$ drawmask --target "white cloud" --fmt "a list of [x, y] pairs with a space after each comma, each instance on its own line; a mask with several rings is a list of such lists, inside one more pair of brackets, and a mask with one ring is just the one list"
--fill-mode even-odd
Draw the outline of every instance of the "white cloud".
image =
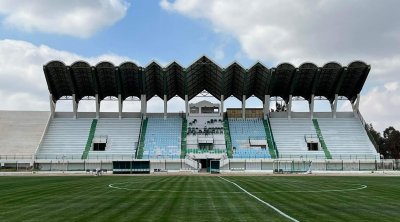
[[355, 60], [364, 60], [372, 66], [371, 72], [363, 93], [361, 111], [365, 114], [367, 121], [373, 121], [382, 129], [396, 119], [400, 109], [396, 102], [399, 98], [398, 73], [400, 69], [400, 14], [396, 12], [400, 6], [400, 2], [395, 0], [378, 1], [374, 0], [349, 0], [345, 2], [338, 0], [317, 0], [313, 1], [303, 0], [250, 0], [160, 0], [160, 6], [165, 10], [182, 14], [190, 18], [205, 20], [211, 24], [215, 32], [231, 36], [239, 42], [243, 54], [254, 60], [261, 60], [268, 64], [277, 64], [283, 62], [290, 62], [297, 66], [306, 61], [311, 61], [321, 66], [332, 60], [346, 65]]
[[120, 56], [113, 54], [106, 54], [95, 57], [85, 57], [69, 52], [54, 49], [44, 45], [37, 46], [25, 41], [7, 40], [0, 40], [0, 94], [2, 101], [0, 104], [0, 109], [17, 110], [48, 110], [48, 92], [46, 83], [43, 72], [43, 65], [52, 60], [59, 60], [63, 61], [68, 65], [77, 60], [84, 60], [93, 65], [105, 60], [110, 61], [117, 65], [125, 61], [132, 61], [127, 57]]
[[160, 6], [166, 10], [180, 13], [192, 18], [206, 19], [212, 24], [215, 31], [232, 34], [239, 41], [244, 52], [251, 58], [255, 60], [266, 60], [270, 62], [280, 62], [284, 61], [297, 62], [308, 60], [325, 62], [329, 60], [338, 60], [347, 64], [352, 59], [367, 59], [373, 57], [372, 53], [376, 55], [384, 55], [396, 53], [400, 50], [400, 15], [394, 12], [400, 5], [399, 1], [390, 1], [380, 2], [369, 0], [361, 2], [356, 0], [348, 1], [344, 5], [343, 1], [335, 0], [326, 1], [322, 0], [313, 1], [301, 0], [296, 1], [286, 0], [255, 0], [251, 1], [243, 0], [232, 1], [226, 0], [177, 0], [173, 1], [161, 0]]
[[27, 0], [2, 0], [0, 3], [0, 15], [4, 15], [3, 24], [7, 26], [28, 32], [36, 31], [81, 37], [84, 38], [88, 37], [105, 27], [110, 26], [125, 16], [129, 5], [125, 0], [91, 0], [93, 1], [71, 0], [66, 1], [60, 0], [39, 0], [35, 1]]
[[[400, 90], [398, 86], [399, 82], [394, 82], [388, 87], [377, 87], [368, 92], [365, 96], [361, 98], [360, 109], [367, 121], [371, 121], [376, 129], [383, 130], [389, 126], [393, 126], [398, 130], [400, 127], [399, 111], [400, 109]], [[396, 87], [392, 86], [396, 85]]]
[[384, 86], [387, 91], [391, 92], [395, 92], [399, 87], [399, 86], [398, 82], [388, 82], [390, 83], [386, 83]]

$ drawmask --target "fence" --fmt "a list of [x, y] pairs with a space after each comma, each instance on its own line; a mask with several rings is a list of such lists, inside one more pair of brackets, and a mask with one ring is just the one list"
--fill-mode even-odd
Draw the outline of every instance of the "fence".
[[[391, 171], [400, 170], [400, 160], [396, 159], [379, 160], [367, 159], [349, 160], [345, 159], [339, 160], [334, 159], [330, 160], [324, 159], [263, 159], [220, 159], [220, 168], [221, 172], [226, 171], [245, 171], [249, 172], [253, 171], [262, 172], [270, 171], [287, 172], [304, 172], [309, 170], [318, 171], [379, 171], [386, 170]], [[86, 171], [89, 169], [103, 169], [112, 170], [112, 162], [118, 159], [89, 159], [85, 160], [79, 159], [32, 159], [32, 157], [28, 159], [19, 159], [23, 156], [13, 158], [9, 157], [0, 159], [0, 171], [29, 171], [33, 169], [45, 171]], [[150, 166], [152, 171], [156, 170], [169, 171], [192, 170], [200, 170], [202, 167], [199, 161], [188, 159], [150, 159]], [[129, 161], [134, 159], [130, 156], [123, 159]]]
[[355, 160], [279, 160], [257, 159], [227, 159], [220, 162], [220, 170], [224, 171], [260, 171], [271, 170], [281, 172], [305, 172], [309, 170], [324, 171], [363, 171], [400, 170], [400, 160], [390, 159], [392, 160], [361, 160], [363, 159]]

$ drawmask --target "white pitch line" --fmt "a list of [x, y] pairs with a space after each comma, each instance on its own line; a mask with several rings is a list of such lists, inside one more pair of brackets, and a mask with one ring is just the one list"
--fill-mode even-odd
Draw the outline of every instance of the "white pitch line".
[[[138, 191], [159, 192], [163, 192], [184, 193], [243, 193], [241, 192], [236, 192], [218, 191], [196, 190], [191, 190], [187, 191], [183, 190], [173, 190], [151, 189], [135, 188], [119, 187], [118, 184], [143, 184], [143, 182], [121, 182], [119, 183], [113, 183], [108, 185], [109, 188], [117, 189], [121, 190]], [[317, 190], [275, 190], [264, 192], [252, 192], [253, 194], [262, 193], [312, 193], [333, 192], [340, 192], [355, 191], [365, 189], [369, 186], [361, 184], [360, 184], [350, 184], [352, 185], [356, 185], [360, 186], [356, 188], [341, 189], [337, 189]], [[186, 181], [179, 181], [175, 183], [183, 183]], [[160, 182], [158, 181], [150, 181], [152, 182]], [[192, 182], [188, 182], [186, 183], [190, 183]]]
[[283, 212], [277, 208], [254, 195], [249, 192], [237, 184], [229, 180], [219, 176], [219, 178], [234, 185], [244, 192], [250, 196], [254, 198], [265, 205], [271, 208], [277, 212], [281, 215], [292, 221], [296, 222], [300, 222], [299, 221]]
[[121, 190], [134, 191], [138, 191], [157, 192], [161, 192], [180, 193], [215, 193], [219, 194], [232, 193], [243, 193], [241, 192], [226, 192], [210, 191], [206, 191], [186, 190], [188, 191], [182, 190], [174, 190], [150, 189], [145, 189], [139, 188], [135, 189], [123, 187], [114, 186], [117, 184], [124, 184], [128, 183], [129, 185], [129, 182], [125, 182], [127, 183], [117, 183], [109, 184], [108, 187], [111, 188]]

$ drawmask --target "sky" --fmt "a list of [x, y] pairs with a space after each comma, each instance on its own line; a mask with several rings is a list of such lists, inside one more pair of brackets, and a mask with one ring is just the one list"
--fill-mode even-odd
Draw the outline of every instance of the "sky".
[[[165, 66], [175, 60], [184, 67], [189, 65], [204, 54], [221, 66], [225, 67], [236, 61], [247, 69], [258, 61], [269, 67], [275, 67], [282, 62], [289, 62], [297, 66], [310, 61], [320, 66], [334, 60], [345, 66], [355, 60], [362, 60], [371, 65], [371, 71], [362, 92], [360, 110], [366, 120], [374, 125], [380, 131], [389, 126], [400, 128], [400, 82], [398, 72], [400, 68], [400, 15], [397, 11], [400, 6], [400, 1], [394, 0], [237, 0], [73, 0], [66, 1], [60, 0], [0, 0], [0, 95], [2, 99], [0, 110], [49, 110], [48, 91], [43, 72], [43, 65], [52, 60], [62, 60], [68, 65], [77, 60], [87, 60], [92, 66], [103, 60], [110, 61], [117, 65], [125, 61], [133, 61], [139, 65], [145, 66], [154, 60]], [[168, 111], [175, 112], [184, 110], [184, 101], [179, 98], [173, 98], [168, 103]], [[149, 100], [148, 112], [161, 112], [163, 108], [160, 97]], [[123, 111], [140, 111], [140, 102], [125, 101]], [[94, 101], [81, 101], [79, 111], [95, 111]], [[115, 102], [102, 102], [101, 111], [117, 111], [118, 107]], [[73, 108], [69, 101], [57, 102], [57, 111], [69, 111]], [[307, 102], [301, 101], [293, 103], [293, 111], [308, 111]], [[329, 103], [325, 101], [317, 101], [315, 111], [330, 111]], [[225, 103], [225, 108], [240, 107], [241, 103], [236, 98], [228, 98]], [[261, 101], [255, 98], [249, 98], [246, 103], [250, 107], [261, 107]], [[349, 103], [342, 100], [339, 104], [339, 110], [347, 111], [351, 110]], [[211, 102], [218, 102], [211, 97]]]

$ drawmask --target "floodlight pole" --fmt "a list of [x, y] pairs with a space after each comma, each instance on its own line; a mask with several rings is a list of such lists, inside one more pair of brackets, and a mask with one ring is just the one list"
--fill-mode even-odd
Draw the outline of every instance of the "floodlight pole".
[[246, 95], [243, 95], [242, 102], [242, 119], [245, 119], [246, 118], [245, 113], [246, 99]]
[[78, 103], [76, 101], [76, 95], [74, 94], [72, 94], [73, 110], [73, 119], [77, 119], [77, 117]]
[[119, 113], [119, 119], [122, 119], [122, 115], [123, 103], [121, 94], [118, 94], [118, 99]]
[[55, 113], [56, 104], [53, 100], [52, 94], [49, 94], [50, 109], [51, 113], [51, 117], [53, 120]]
[[220, 115], [223, 121], [224, 119], [224, 95], [221, 95], [220, 104], [221, 102], [220, 107]]
[[264, 104], [264, 119], [267, 119], [269, 115], [270, 105], [270, 95], [265, 95]]
[[95, 94], [95, 98], [96, 102], [95, 100], [96, 104], [96, 119], [99, 119], [100, 117], [100, 106], [99, 95], [97, 94]]
[[289, 95], [289, 100], [287, 105], [288, 119], [291, 119], [291, 115], [292, 101], [292, 95]]
[[310, 118], [313, 119], [314, 117], [314, 103], [315, 99], [314, 98], [314, 94], [312, 94], [310, 100], [309, 108], [310, 110]]
[[164, 95], [164, 120], [167, 119], [167, 95]]

